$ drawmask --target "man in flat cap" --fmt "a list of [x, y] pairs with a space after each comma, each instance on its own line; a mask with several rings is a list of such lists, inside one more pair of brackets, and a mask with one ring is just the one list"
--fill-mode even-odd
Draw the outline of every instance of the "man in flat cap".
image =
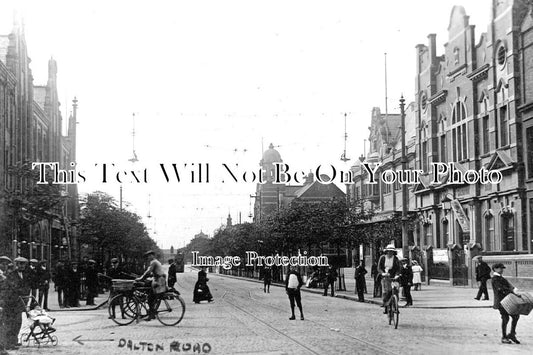
[[[492, 282], [492, 286], [494, 293], [494, 304], [493, 308], [499, 310], [501, 316], [502, 322], [501, 324], [502, 336], [501, 342], [505, 344], [510, 344], [512, 340], [515, 344], [520, 344], [516, 337], [516, 328], [520, 315], [510, 315], [501, 304], [501, 302], [505, 297], [511, 293], [519, 297], [522, 297], [518, 292], [517, 288], [513, 287], [503, 276], [503, 271], [506, 267], [501, 263], [497, 263], [492, 266], [493, 273]], [[512, 319], [511, 330], [509, 334], [506, 333], [507, 326], [510, 317]]]
[[148, 317], [145, 319], [148, 321], [154, 319], [156, 313], [155, 304], [157, 300], [157, 295], [166, 291], [167, 290], [166, 281], [166, 276], [163, 270], [161, 263], [156, 259], [155, 252], [150, 250], [145, 253], [145, 257], [149, 260], [149, 266], [142, 276], [135, 280], [139, 281], [143, 280], [150, 276], [152, 277], [151, 286], [151, 291], [149, 295], [148, 295], [149, 313]]
[[18, 336], [22, 323], [21, 313], [24, 311], [24, 305], [20, 300], [19, 296], [28, 296], [30, 293], [30, 285], [25, 272], [28, 261], [26, 258], [20, 257], [14, 258], [15, 266], [15, 270], [7, 275], [6, 281], [6, 288], [2, 298], [4, 303], [5, 343], [4, 345], [6, 350], [18, 349]]

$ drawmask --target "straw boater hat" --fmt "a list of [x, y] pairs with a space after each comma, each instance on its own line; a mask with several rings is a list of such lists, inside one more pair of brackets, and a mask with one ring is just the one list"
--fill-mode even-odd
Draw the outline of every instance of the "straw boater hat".
[[12, 263], [12, 261], [9, 257], [5, 256], [0, 256], [0, 262], [3, 262]]
[[386, 252], [391, 251], [396, 253], [397, 252], [396, 250], [392, 244], [389, 244], [389, 246], [388, 244], [384, 250], [384, 252]]
[[19, 256], [19, 257], [16, 258], [15, 257], [14, 262], [23, 262], [27, 263], [28, 261], [28, 259]]

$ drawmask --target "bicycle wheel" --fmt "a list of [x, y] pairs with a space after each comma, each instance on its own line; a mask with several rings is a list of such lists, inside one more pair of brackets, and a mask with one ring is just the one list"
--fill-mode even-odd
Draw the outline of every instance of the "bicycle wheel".
[[391, 303], [392, 315], [393, 320], [395, 328], [396, 329], [397, 329], [399, 320], [399, 312], [398, 299], [396, 295], [395, 295], [392, 300], [393, 302]]
[[388, 311], [387, 316], [389, 321], [389, 325], [391, 325], [393, 320], [393, 306], [392, 308], [393, 302], [393, 296], [391, 296], [391, 298], [388, 303]]
[[137, 312], [138, 307], [137, 303], [135, 299], [132, 295], [122, 294], [118, 294], [112, 298], [109, 302], [108, 310], [110, 318], [118, 325], [127, 325], [132, 323], [137, 317], [138, 310]]
[[58, 344], [58, 340], [57, 336], [53, 335], [52, 335], [50, 339], [51, 340], [51, 344], [54, 346], [56, 346]]
[[157, 313], [157, 317], [159, 321], [163, 324], [167, 326], [171, 326], [176, 325], [182, 320], [185, 312], [185, 303], [182, 298], [178, 295], [173, 293], [164, 293], [158, 300], [156, 305]]

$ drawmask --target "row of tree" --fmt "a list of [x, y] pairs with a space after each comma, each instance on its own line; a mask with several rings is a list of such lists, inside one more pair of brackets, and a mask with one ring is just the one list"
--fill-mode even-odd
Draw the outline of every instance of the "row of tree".
[[[326, 247], [335, 249], [356, 247], [360, 244], [370, 244], [380, 240], [401, 242], [401, 218], [398, 214], [378, 223], [368, 223], [375, 214], [373, 211], [347, 205], [345, 200], [335, 199], [327, 201], [312, 203], [295, 200], [290, 205], [262, 218], [260, 223], [246, 223], [230, 226], [222, 227], [215, 232], [212, 239], [203, 234], [197, 236], [182, 250], [190, 262], [192, 251], [198, 251], [200, 255], [245, 256], [246, 251], [256, 251], [262, 255], [273, 255], [277, 253], [287, 255], [295, 255], [299, 249], [302, 253], [307, 250], [308, 255], [324, 253]], [[413, 223], [411, 217], [409, 223]]]
[[80, 231], [79, 244], [91, 250], [92, 257], [98, 259], [102, 262], [108, 261], [112, 257], [118, 257], [124, 262], [133, 264], [142, 263], [144, 259], [143, 254], [148, 250], [160, 251], [155, 241], [150, 237], [146, 227], [142, 222], [141, 217], [134, 213], [118, 207], [115, 199], [106, 193], [97, 191], [86, 195], [81, 199], [80, 209]]

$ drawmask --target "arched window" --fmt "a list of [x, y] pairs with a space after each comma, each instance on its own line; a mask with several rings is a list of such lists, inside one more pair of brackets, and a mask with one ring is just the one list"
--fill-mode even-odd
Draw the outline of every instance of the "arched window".
[[514, 221], [514, 214], [511, 212], [503, 212], [501, 216], [502, 238], [502, 251], [512, 251], [516, 248], [515, 244]]
[[453, 108], [452, 113], [452, 132], [453, 154], [453, 160], [456, 162], [461, 161], [468, 158], [468, 136], [466, 118], [466, 109], [464, 103], [460, 101], [457, 101]]

